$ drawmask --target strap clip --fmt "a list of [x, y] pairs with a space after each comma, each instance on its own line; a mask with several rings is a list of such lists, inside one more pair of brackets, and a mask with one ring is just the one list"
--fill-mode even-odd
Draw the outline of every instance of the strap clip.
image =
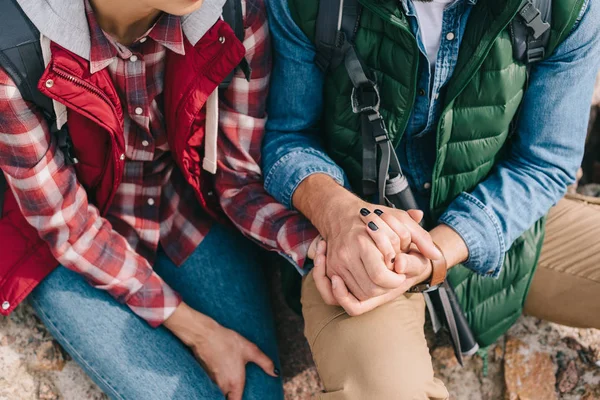
[[57, 129], [54, 123], [51, 130], [54, 135], [56, 135], [57, 139], [57, 144], [59, 148], [63, 153], [65, 158], [65, 165], [73, 165], [79, 163], [79, 160], [75, 156], [73, 152], [73, 144], [67, 129], [66, 126], [59, 130]]
[[389, 136], [387, 128], [385, 122], [383, 118], [379, 112], [371, 113], [367, 117], [371, 126], [373, 138], [377, 144], [384, 142], [389, 141]]
[[535, 6], [531, 0], [527, 0], [524, 6], [519, 10], [519, 15], [522, 19], [524, 23], [532, 32], [534, 39], [539, 39], [544, 33], [550, 29], [550, 24], [542, 19], [540, 10]]
[[527, 56], [526, 54], [527, 59], [527, 63], [533, 63], [538, 62], [544, 59], [545, 55], [545, 48], [543, 47], [537, 47], [535, 48], [531, 48], [527, 50]]
[[379, 115], [380, 101], [380, 95], [378, 85], [373, 82], [369, 82], [369, 84], [358, 88], [353, 87], [351, 97], [352, 109], [355, 114], [359, 114], [369, 111]]

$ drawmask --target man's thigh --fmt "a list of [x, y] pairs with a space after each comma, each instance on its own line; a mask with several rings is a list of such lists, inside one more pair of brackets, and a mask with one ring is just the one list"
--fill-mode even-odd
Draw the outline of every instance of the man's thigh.
[[540, 318], [567, 325], [578, 327], [591, 327], [600, 329], [600, 303], [597, 298], [600, 291], [600, 201], [593, 199], [586, 201], [581, 197], [566, 196], [550, 211], [547, 222], [546, 234], [538, 266], [525, 305], [525, 312]]
[[329, 306], [324, 303], [316, 288], [311, 273], [304, 280], [302, 288], [302, 304], [305, 323], [305, 334], [309, 342], [318, 371], [325, 387], [322, 399], [358, 400], [369, 399], [448, 399], [448, 393], [442, 382], [435, 378], [427, 345], [424, 335], [424, 323], [425, 305], [422, 295], [418, 294], [405, 296], [358, 317], [350, 317], [339, 307]]

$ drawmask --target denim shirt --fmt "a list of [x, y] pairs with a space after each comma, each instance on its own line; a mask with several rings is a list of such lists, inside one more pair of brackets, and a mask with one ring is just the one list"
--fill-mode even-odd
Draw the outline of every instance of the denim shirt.
[[[498, 277], [506, 252], [517, 238], [562, 198], [568, 185], [574, 181], [583, 156], [591, 100], [596, 74], [600, 65], [600, 3], [587, 1], [573, 30], [551, 56], [533, 66], [528, 89], [524, 96], [521, 114], [510, 152], [472, 192], [460, 194], [437, 221], [450, 226], [464, 239], [469, 251], [469, 258], [465, 265], [478, 274]], [[316, 173], [325, 173], [348, 188], [348, 182], [343, 170], [326, 154], [320, 138], [319, 123], [323, 106], [323, 73], [314, 65], [315, 47], [293, 21], [287, 0], [268, 0], [267, 4], [275, 53], [275, 60], [268, 107], [269, 119], [263, 145], [262, 163], [266, 190], [291, 210], [293, 192], [305, 178]], [[433, 75], [429, 68], [411, 0], [401, 0], [421, 52], [418, 92], [408, 128], [397, 150], [404, 171], [422, 209], [428, 211], [430, 183], [435, 159], [435, 132], [442, 106], [437, 95], [451, 76], [457, 61], [460, 45], [469, 14], [476, 0], [458, 0], [447, 7], [443, 14], [442, 41]]]

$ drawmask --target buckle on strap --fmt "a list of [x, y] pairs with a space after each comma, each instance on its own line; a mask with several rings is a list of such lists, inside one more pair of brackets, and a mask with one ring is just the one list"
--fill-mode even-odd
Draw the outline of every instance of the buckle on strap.
[[518, 14], [522, 19], [524, 23], [532, 32], [534, 39], [538, 39], [546, 32], [550, 29], [550, 24], [542, 19], [540, 10], [530, 1], [532, 0], [527, 0], [524, 6], [520, 9]]
[[369, 111], [379, 115], [380, 101], [380, 95], [378, 87], [376, 83], [370, 81], [370, 84], [359, 87], [360, 88], [353, 87], [351, 96], [352, 110], [355, 114], [359, 114]]
[[376, 111], [375, 113], [369, 114], [367, 116], [369, 122], [372, 130], [372, 136], [376, 143], [379, 144], [383, 142], [389, 141], [389, 137], [387, 128], [385, 123], [380, 113]]
[[75, 156], [73, 150], [73, 145], [66, 126], [59, 130], [54, 126], [51, 129], [56, 136], [57, 140], [57, 144], [60, 150], [62, 151], [65, 158], [65, 165], [73, 165], [79, 163], [79, 160]]
[[545, 48], [543, 47], [535, 47], [537, 48], [532, 48], [527, 50], [527, 63], [534, 63], [543, 60], [545, 57]]

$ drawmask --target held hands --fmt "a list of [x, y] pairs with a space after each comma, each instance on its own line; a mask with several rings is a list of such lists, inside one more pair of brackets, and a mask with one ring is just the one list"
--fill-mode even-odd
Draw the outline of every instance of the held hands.
[[279, 371], [275, 369], [273, 362], [255, 345], [237, 333], [220, 325], [209, 317], [194, 310], [182, 302], [173, 314], [165, 321], [164, 326], [170, 330], [185, 344], [191, 349], [197, 359], [211, 378], [219, 387], [228, 400], [242, 400], [245, 383], [245, 367], [247, 363], [254, 362], [270, 376], [275, 377], [279, 376]]
[[360, 214], [348, 224], [347, 230], [334, 235], [329, 234], [325, 241], [314, 242], [308, 257], [313, 256], [315, 266], [313, 276], [318, 289], [327, 304], [342, 306], [350, 316], [355, 316], [367, 312], [400, 296], [413, 286], [428, 279], [432, 272], [431, 261], [444, 257], [434, 244], [430, 234], [418, 225], [423, 216], [422, 211], [414, 210], [407, 212], [385, 207], [369, 205], [360, 209]]

